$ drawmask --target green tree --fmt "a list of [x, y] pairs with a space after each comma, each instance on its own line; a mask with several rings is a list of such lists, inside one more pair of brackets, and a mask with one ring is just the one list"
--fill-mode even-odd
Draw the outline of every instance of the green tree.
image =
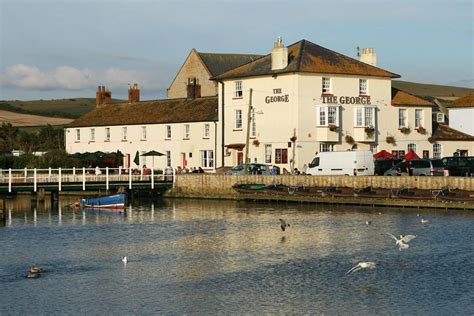
[[21, 150], [25, 153], [31, 153], [35, 151], [39, 148], [39, 144], [40, 140], [37, 134], [35, 133], [29, 133], [25, 131], [20, 131], [17, 138], [17, 145], [18, 145], [20, 150]]
[[41, 128], [38, 135], [41, 142], [39, 145], [39, 149], [43, 151], [47, 151], [57, 149], [65, 149], [64, 142], [64, 132], [63, 128], [55, 128], [49, 124], [46, 126]]
[[10, 122], [5, 123], [4, 121], [0, 127], [0, 139], [5, 150], [11, 151], [13, 150], [16, 143], [17, 138], [19, 134], [19, 130], [16, 126], [15, 128]]

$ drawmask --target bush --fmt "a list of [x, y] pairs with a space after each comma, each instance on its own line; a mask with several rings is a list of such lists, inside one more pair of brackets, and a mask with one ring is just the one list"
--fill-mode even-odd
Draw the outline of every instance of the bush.
[[51, 150], [44, 154], [41, 158], [39, 165], [40, 168], [49, 168], [47, 167], [56, 168], [67, 168], [78, 167], [81, 165], [79, 159], [68, 156], [70, 155], [66, 151], [57, 149], [58, 150]]

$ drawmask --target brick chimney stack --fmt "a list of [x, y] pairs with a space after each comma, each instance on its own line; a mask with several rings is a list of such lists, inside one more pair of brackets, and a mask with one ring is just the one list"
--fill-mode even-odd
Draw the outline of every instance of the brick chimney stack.
[[128, 93], [128, 102], [130, 103], [139, 102], [140, 100], [140, 90], [137, 83], [133, 83], [135, 84], [129, 88]]
[[98, 88], [96, 92], [96, 107], [98, 107], [112, 103], [111, 91], [105, 88], [107, 87], [103, 86], [98, 86]]
[[187, 89], [187, 99], [191, 99], [200, 98], [201, 96], [201, 86], [196, 78], [188, 78]]

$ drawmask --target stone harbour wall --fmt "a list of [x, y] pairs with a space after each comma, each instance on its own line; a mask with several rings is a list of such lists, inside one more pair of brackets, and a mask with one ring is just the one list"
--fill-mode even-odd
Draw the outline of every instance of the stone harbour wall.
[[376, 188], [396, 189], [406, 187], [417, 189], [441, 189], [447, 186], [461, 190], [474, 191], [474, 178], [458, 177], [410, 177], [406, 176], [400, 177], [366, 176], [306, 176], [280, 175], [276, 176], [256, 175], [227, 175], [205, 174], [189, 174], [185, 175], [177, 175], [174, 188], [165, 193], [165, 196], [172, 197], [211, 198], [237, 198], [239, 193], [232, 189], [232, 184], [241, 183], [278, 184], [292, 186], [319, 186], [323, 187], [330, 186], [357, 188], [364, 188], [370, 186]]

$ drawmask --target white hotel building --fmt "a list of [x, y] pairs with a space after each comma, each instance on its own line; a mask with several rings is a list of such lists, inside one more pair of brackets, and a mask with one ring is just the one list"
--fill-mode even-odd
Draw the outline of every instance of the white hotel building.
[[[433, 132], [432, 115], [433, 103], [392, 87], [391, 80], [401, 76], [376, 67], [375, 52], [365, 48], [359, 61], [304, 40], [286, 47], [278, 40], [269, 55], [216, 55], [191, 52], [174, 81], [187, 77], [187, 98], [140, 102], [113, 104], [100, 107], [74, 122], [66, 130], [66, 148], [67, 152], [121, 151], [126, 154], [125, 166], [131, 164], [136, 151], [142, 152], [155, 150], [166, 154], [166, 160], [157, 158], [161, 167], [167, 165], [173, 166], [202, 167], [210, 171], [222, 166], [233, 166], [243, 161], [248, 140], [249, 161], [270, 163], [289, 170], [295, 167], [301, 170], [311, 161], [316, 152], [333, 150], [366, 149], [376, 152], [384, 149], [390, 152], [403, 154], [413, 149], [419, 156], [431, 157], [447, 156], [460, 149], [473, 153], [474, 137], [450, 129], [450, 133], [442, 133], [447, 129], [441, 125]], [[200, 97], [200, 88], [192, 69], [197, 69], [200, 83], [207, 84], [206, 79], [211, 78], [217, 83], [218, 96]], [[239, 65], [231, 69], [217, 66], [230, 57], [244, 57]], [[173, 83], [168, 91], [178, 91]], [[247, 141], [247, 126], [251, 129]], [[249, 111], [251, 119], [249, 125], [247, 119]], [[150, 165], [147, 160], [139, 163]], [[457, 140], [451, 143], [450, 137]]]

